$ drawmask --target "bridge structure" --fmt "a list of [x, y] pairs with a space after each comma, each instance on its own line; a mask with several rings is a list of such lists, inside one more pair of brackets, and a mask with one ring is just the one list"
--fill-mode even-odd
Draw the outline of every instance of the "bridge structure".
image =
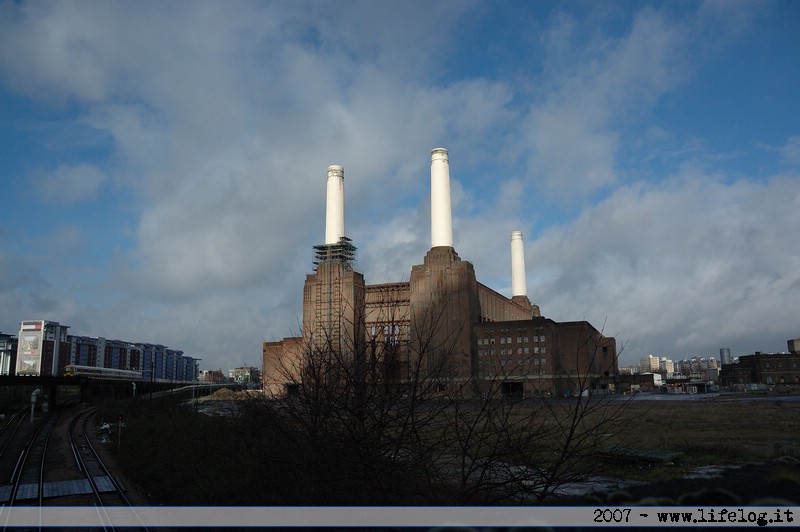
[[31, 395], [35, 390], [39, 390], [39, 400], [55, 407], [64, 397], [74, 397], [79, 394], [81, 401], [87, 401], [97, 397], [127, 398], [136, 397], [151, 397], [171, 392], [188, 391], [194, 387], [199, 396], [205, 391], [209, 392], [221, 387], [237, 387], [237, 384], [215, 384], [196, 382], [173, 381], [169, 382], [143, 379], [137, 380], [79, 376], [6, 376], [0, 376], [0, 390], [5, 390], [5, 393], [0, 393], [0, 408], [4, 398]]

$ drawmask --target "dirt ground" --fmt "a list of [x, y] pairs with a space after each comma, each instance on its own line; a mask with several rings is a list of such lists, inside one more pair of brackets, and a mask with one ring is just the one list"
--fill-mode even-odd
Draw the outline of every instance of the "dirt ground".
[[737, 394], [724, 394], [717, 397], [692, 400], [644, 400], [631, 402], [624, 413], [626, 419], [613, 443], [635, 449], [680, 452], [680, 458], [665, 464], [630, 461], [608, 462], [609, 472], [619, 477], [648, 483], [616, 493], [592, 494], [587, 499], [591, 501], [654, 504], [748, 504], [768, 500], [788, 501], [796, 505], [800, 502], [800, 397], [791, 397]]
[[[614, 476], [647, 483], [621, 492], [599, 493], [561, 501], [566, 504], [593, 504], [597, 502], [608, 504], [702, 504], [749, 504], [767, 499], [800, 503], [800, 397], [790, 398], [735, 395], [722, 395], [718, 397], [684, 401], [636, 400], [628, 405], [617, 433], [610, 435], [609, 443], [638, 449], [680, 452], [680, 458], [668, 464], [629, 462], [608, 462], [608, 469]], [[116, 446], [98, 441], [96, 445], [114, 473], [128, 488], [129, 497], [135, 505], [156, 505], [158, 501], [151, 500], [143, 489], [128, 480], [116, 463]]]

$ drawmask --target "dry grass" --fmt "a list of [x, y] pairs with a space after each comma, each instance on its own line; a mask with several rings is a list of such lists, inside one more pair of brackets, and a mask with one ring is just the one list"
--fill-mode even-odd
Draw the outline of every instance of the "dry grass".
[[676, 401], [632, 401], [625, 410], [625, 422], [617, 426], [616, 433], [609, 436], [609, 444], [649, 450], [679, 451], [684, 454], [673, 464], [666, 465], [646, 464], [615, 464], [610, 470], [620, 476], [650, 481], [677, 478], [693, 468], [708, 465], [722, 465], [769, 461], [784, 456], [800, 458], [800, 401], [792, 400], [731, 397], [721, 396], [712, 399]]

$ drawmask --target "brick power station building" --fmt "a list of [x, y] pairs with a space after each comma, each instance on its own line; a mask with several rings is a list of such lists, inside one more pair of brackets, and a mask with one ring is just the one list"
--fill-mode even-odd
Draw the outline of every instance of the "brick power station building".
[[512, 298], [508, 298], [478, 281], [472, 263], [460, 258], [453, 245], [448, 151], [439, 147], [431, 152], [431, 247], [420, 264], [412, 266], [408, 282], [367, 285], [362, 273], [353, 270], [356, 248], [344, 232], [344, 167], [331, 165], [327, 173], [326, 242], [314, 247], [313, 273], [307, 274], [304, 285], [302, 336], [263, 344], [264, 391], [281, 396], [302, 383], [305, 371], [322, 357], [366, 367], [377, 358], [381, 359], [381, 376], [363, 376], [403, 389], [422, 379], [435, 379], [439, 387], [468, 396], [498, 389], [506, 396], [567, 395], [584, 392], [587, 388], [613, 390], [618, 374], [615, 338], [607, 337], [586, 321], [557, 322], [542, 316], [539, 307], [531, 303], [527, 295], [522, 234], [518, 230], [511, 233]]

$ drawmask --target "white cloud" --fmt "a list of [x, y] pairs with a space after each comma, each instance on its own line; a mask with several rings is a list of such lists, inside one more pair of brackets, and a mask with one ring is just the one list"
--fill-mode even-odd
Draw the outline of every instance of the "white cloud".
[[98, 195], [99, 190], [107, 180], [103, 172], [91, 164], [81, 163], [73, 165], [62, 165], [49, 173], [37, 172], [30, 177], [40, 196], [45, 202], [67, 204], [94, 200]]
[[664, 14], [644, 9], [634, 17], [629, 31], [620, 37], [606, 37], [590, 30], [590, 21], [581, 26], [573, 19], [563, 16], [557, 19], [558, 26], [550, 31], [544, 45], [555, 51], [546, 67], [552, 74], [551, 84], [544, 87], [542, 100], [530, 108], [523, 140], [529, 144], [532, 154], [529, 163], [529, 174], [549, 192], [565, 200], [580, 200], [599, 188], [615, 184], [619, 179], [616, 159], [621, 148], [620, 133], [625, 124], [639, 120], [660, 96], [685, 78], [689, 33], [684, 23], [669, 21]]
[[759, 345], [765, 327], [781, 341], [796, 335], [794, 317], [784, 310], [800, 296], [800, 255], [794, 242], [800, 231], [800, 194], [796, 186], [797, 176], [776, 177], [762, 184], [739, 180], [730, 184], [702, 175], [688, 175], [660, 187], [638, 184], [621, 188], [607, 200], [590, 209], [572, 225], [550, 230], [529, 248], [529, 261], [540, 269], [531, 291], [544, 314], [558, 320], [587, 318], [597, 324], [608, 318], [608, 333], [631, 341], [627, 357], [633, 360], [659, 345], [665, 354], [677, 358], [699, 352], [713, 355], [718, 348], [734, 344], [756, 350], [780, 349], [780, 345]]
[[800, 135], [789, 137], [786, 144], [781, 151], [783, 160], [788, 163], [794, 165], [800, 165]]

